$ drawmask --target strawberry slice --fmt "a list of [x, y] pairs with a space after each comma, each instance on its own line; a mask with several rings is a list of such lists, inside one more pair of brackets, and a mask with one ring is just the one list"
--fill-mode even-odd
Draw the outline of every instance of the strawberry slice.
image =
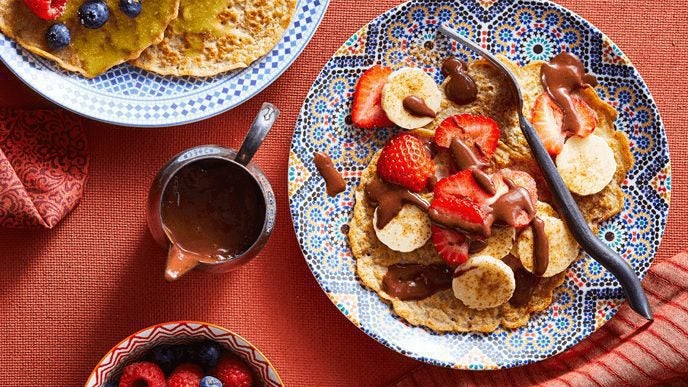
[[438, 146], [448, 148], [453, 138], [457, 137], [462, 140], [468, 145], [473, 147], [479, 157], [486, 161], [493, 155], [496, 149], [500, 133], [498, 125], [495, 121], [488, 117], [468, 114], [459, 114], [445, 118], [435, 131], [435, 141]]
[[592, 133], [595, 129], [597, 125], [597, 116], [595, 111], [581, 98], [579, 96], [573, 95], [572, 98], [573, 100], [577, 118], [581, 125], [580, 130], [575, 134], [581, 137], [586, 137]]
[[435, 172], [435, 168], [429, 152], [418, 138], [408, 133], [403, 133], [393, 138], [386, 144], [381, 153], [377, 163], [377, 172], [380, 177], [387, 182], [399, 185], [415, 192], [419, 192], [426, 187], [428, 180]]
[[65, 11], [66, 7], [67, 0], [24, 0], [25, 5], [37, 16], [42, 19], [47, 20], [54, 20], [60, 17]]
[[448, 265], [455, 266], [462, 264], [468, 260], [469, 244], [465, 235], [460, 232], [432, 225], [431, 230], [432, 234], [431, 238], [434, 246], [437, 252], [440, 256]]
[[486, 221], [487, 215], [478, 204], [468, 198], [461, 196], [448, 196], [433, 197], [428, 213], [431, 219], [435, 222], [449, 228], [457, 228], [470, 233], [485, 236], [489, 233], [489, 227], [486, 226]]
[[560, 153], [564, 144], [565, 136], [562, 130], [562, 125], [563, 115], [562, 111], [551, 98], [548, 94], [542, 93], [535, 102], [532, 112], [531, 121], [541, 140], [550, 155], [554, 156]]
[[536, 206], [538, 198], [536, 182], [531, 175], [526, 172], [517, 170], [513, 170], [506, 168], [499, 172], [504, 179], [508, 179], [512, 181], [516, 186], [525, 188], [529, 192], [531, 199], [533, 205]]
[[353, 123], [359, 127], [367, 129], [394, 126], [393, 122], [389, 120], [381, 105], [382, 90], [389, 76], [393, 72], [391, 68], [386, 67], [379, 65], [375, 65], [364, 72], [358, 81], [353, 96], [352, 113], [351, 115]]
[[[489, 205], [495, 200], [497, 195], [491, 195], [480, 187], [470, 170], [464, 170], [438, 181], [434, 188], [434, 197], [437, 198], [444, 196], [452, 196], [465, 197], [473, 201], [479, 205]], [[494, 174], [492, 179], [498, 195], [507, 190], [500, 176]]]

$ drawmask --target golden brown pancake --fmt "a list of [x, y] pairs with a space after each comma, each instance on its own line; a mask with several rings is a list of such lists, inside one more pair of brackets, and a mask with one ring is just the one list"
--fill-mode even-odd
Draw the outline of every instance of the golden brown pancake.
[[[70, 0], [63, 15], [56, 21], [46, 21], [35, 16], [21, 0], [0, 0], [0, 31], [17, 42], [32, 53], [55, 61], [65, 69], [78, 72], [89, 78], [99, 75], [116, 65], [138, 57], [143, 50], [161, 40], [170, 21], [176, 17], [180, 0], [146, 0], [143, 4], [142, 12], [137, 18], [131, 18], [122, 13], [119, 7], [119, 0], [104, 0], [111, 11], [107, 23], [99, 29], [88, 29], [79, 24], [77, 12], [83, 1]], [[51, 50], [46, 43], [46, 32], [54, 22], [64, 23], [69, 28], [71, 35], [71, 45], [60, 50]]]
[[296, 0], [182, 0], [178, 18], [169, 25], [163, 41], [147, 50], [136, 60], [132, 62], [135, 66], [164, 75], [175, 75], [210, 76], [234, 69], [247, 67], [257, 59], [270, 51], [277, 43], [288, 26], [296, 5]]
[[[551, 304], [553, 290], [564, 282], [565, 272], [540, 280], [529, 302], [521, 307], [515, 307], [507, 303], [497, 307], [483, 310], [470, 309], [455, 297], [451, 289], [438, 292], [422, 300], [402, 301], [386, 293], [383, 289], [382, 280], [389, 266], [400, 263], [414, 263], [427, 264], [443, 262], [430, 241], [419, 249], [408, 253], [402, 253], [391, 250], [377, 239], [372, 222], [374, 209], [365, 199], [364, 187], [376, 176], [377, 154], [361, 175], [361, 181], [355, 193], [356, 202], [348, 236], [356, 264], [357, 273], [363, 284], [377, 293], [382, 300], [391, 305], [395, 313], [413, 325], [424, 326], [437, 331], [466, 332], [470, 331], [491, 332], [499, 327], [514, 328], [527, 324], [532, 313], [546, 309]], [[488, 116], [498, 122], [501, 133], [497, 151], [491, 161], [496, 168], [508, 167], [529, 172], [537, 181], [540, 200], [549, 201], [550, 197], [541, 174], [519, 127], [515, 108], [505, 79], [486, 61], [479, 60], [469, 64], [469, 73], [479, 87], [477, 100], [467, 105], [458, 106], [445, 99], [441, 110], [434, 122], [418, 131], [430, 136], [436, 127], [448, 116], [461, 113], [469, 113]], [[599, 117], [595, 134], [605, 139], [614, 152], [617, 163], [615, 179], [602, 191], [593, 195], [575, 198], [593, 229], [600, 222], [620, 212], [623, 204], [623, 193], [619, 186], [633, 162], [627, 137], [613, 128], [617, 112], [609, 105], [601, 100], [591, 88], [583, 91], [583, 97]], [[531, 110], [535, 100], [543, 91], [540, 81], [540, 67], [545, 62], [534, 62], [521, 68], [501, 58], [510, 65], [519, 78], [524, 96], [526, 113]]]

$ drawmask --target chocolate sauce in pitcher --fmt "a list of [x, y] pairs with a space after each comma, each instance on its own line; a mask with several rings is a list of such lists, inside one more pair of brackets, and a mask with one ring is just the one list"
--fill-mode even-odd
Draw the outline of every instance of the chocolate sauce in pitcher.
[[221, 159], [204, 159], [192, 163], [184, 167], [173, 176], [164, 191], [162, 201], [161, 216], [164, 229], [172, 244], [169, 253], [165, 278], [172, 281], [201, 262], [214, 263], [234, 258], [249, 249], [261, 234], [265, 218], [265, 202], [261, 189], [248, 171], [236, 164]]

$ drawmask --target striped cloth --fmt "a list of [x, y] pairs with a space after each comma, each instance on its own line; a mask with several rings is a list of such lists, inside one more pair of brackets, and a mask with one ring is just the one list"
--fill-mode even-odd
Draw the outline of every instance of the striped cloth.
[[606, 324], [587, 339], [565, 352], [544, 361], [527, 366], [508, 370], [477, 372], [453, 370], [426, 365], [422, 365], [393, 384], [398, 387], [421, 386], [467, 386], [472, 385], [513, 386], [544, 384], [555, 386], [579, 386], [598, 385], [609, 386], [630, 385], [645, 386], [663, 384], [688, 386], [688, 249], [673, 257], [654, 264], [643, 283], [653, 309], [655, 320], [651, 324], [638, 316], [625, 304], [620, 309], [619, 313]]

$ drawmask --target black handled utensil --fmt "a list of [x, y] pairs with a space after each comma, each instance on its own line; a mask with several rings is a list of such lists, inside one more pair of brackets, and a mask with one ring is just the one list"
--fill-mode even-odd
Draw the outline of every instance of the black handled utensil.
[[486, 59], [509, 79], [517, 96], [517, 110], [519, 117], [520, 127], [544, 175], [547, 184], [554, 197], [560, 213], [568, 225], [575, 239], [588, 254], [615, 276], [620, 283], [631, 308], [636, 312], [649, 320], [653, 319], [652, 312], [645, 293], [639, 279], [629, 264], [614, 251], [605, 245], [592, 231], [585, 220], [578, 206], [561, 177], [552, 159], [546, 150], [532, 125], [523, 115], [523, 98], [516, 76], [494, 56], [489, 52], [445, 25], [441, 25], [439, 29], [440, 33], [459, 42], [472, 51]]

